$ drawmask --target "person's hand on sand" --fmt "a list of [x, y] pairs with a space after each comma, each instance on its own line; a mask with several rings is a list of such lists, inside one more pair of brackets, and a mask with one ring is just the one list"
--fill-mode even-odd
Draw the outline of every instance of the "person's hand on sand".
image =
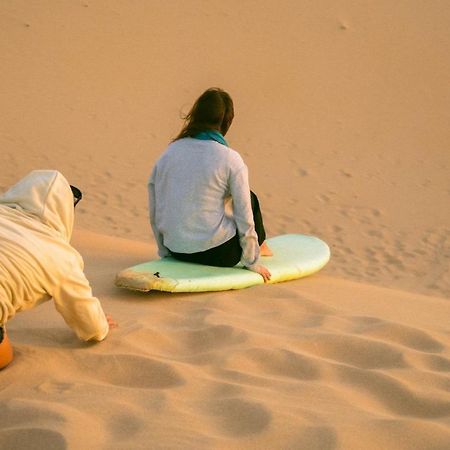
[[118, 324], [112, 317], [110, 314], [106, 314], [106, 318], [110, 329], [118, 328], [119, 325]]
[[249, 269], [259, 274], [263, 277], [264, 281], [265, 282], [269, 281], [271, 277], [271, 274], [269, 270], [265, 267], [261, 265], [256, 265], [256, 266]]

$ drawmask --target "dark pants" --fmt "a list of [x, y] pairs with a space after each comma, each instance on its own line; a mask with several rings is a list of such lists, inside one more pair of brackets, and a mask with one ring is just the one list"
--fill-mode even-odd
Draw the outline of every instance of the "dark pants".
[[[240, 244], [238, 232], [234, 237], [219, 246], [200, 252], [190, 254], [171, 252], [172, 256], [177, 259], [182, 261], [222, 267], [233, 267], [241, 260], [242, 250]], [[266, 237], [262, 216], [257, 196], [251, 191], [251, 203], [256, 232], [258, 236], [258, 242], [260, 246], [265, 241]]]

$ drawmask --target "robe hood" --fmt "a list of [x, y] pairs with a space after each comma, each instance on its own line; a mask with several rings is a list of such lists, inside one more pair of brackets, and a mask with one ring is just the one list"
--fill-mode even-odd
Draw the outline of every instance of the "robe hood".
[[0, 204], [11, 207], [31, 215], [49, 227], [61, 236], [65, 241], [69, 242], [72, 234], [74, 219], [74, 208], [73, 195], [69, 183], [61, 173], [55, 170], [34, 170], [13, 186], [0, 197]]

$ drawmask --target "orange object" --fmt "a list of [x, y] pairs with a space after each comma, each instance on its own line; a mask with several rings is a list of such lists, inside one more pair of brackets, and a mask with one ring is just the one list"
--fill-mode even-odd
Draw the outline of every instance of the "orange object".
[[2, 369], [8, 365], [10, 364], [10, 363], [13, 359], [13, 350], [8, 337], [6, 333], [6, 330], [4, 328], [4, 334], [2, 342], [0, 344], [0, 369]]

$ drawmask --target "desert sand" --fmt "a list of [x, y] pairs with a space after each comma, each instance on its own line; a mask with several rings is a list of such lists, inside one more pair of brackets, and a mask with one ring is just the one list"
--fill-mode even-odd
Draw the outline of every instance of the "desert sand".
[[[50, 303], [17, 315], [7, 326], [17, 357], [0, 375], [0, 449], [449, 449], [450, 445], [450, 95], [450, 4], [440, 1], [378, 2], [328, 1], [124, 1], [114, 0], [54, 1], [3, 0], [0, 5], [0, 193], [33, 169], [58, 169], [85, 194], [78, 207], [73, 244], [84, 257], [86, 272], [95, 294], [120, 325], [101, 344], [80, 343]], [[121, 269], [156, 257], [156, 247], [148, 224], [146, 182], [154, 162], [181, 127], [181, 116], [204, 89], [213, 86], [225, 88], [234, 98], [236, 119], [226, 138], [248, 163], [252, 188], [259, 195], [268, 234], [299, 233], [316, 235], [330, 244], [332, 261], [319, 274], [296, 281], [227, 292], [195, 294], [134, 293], [113, 287], [114, 275]]]

